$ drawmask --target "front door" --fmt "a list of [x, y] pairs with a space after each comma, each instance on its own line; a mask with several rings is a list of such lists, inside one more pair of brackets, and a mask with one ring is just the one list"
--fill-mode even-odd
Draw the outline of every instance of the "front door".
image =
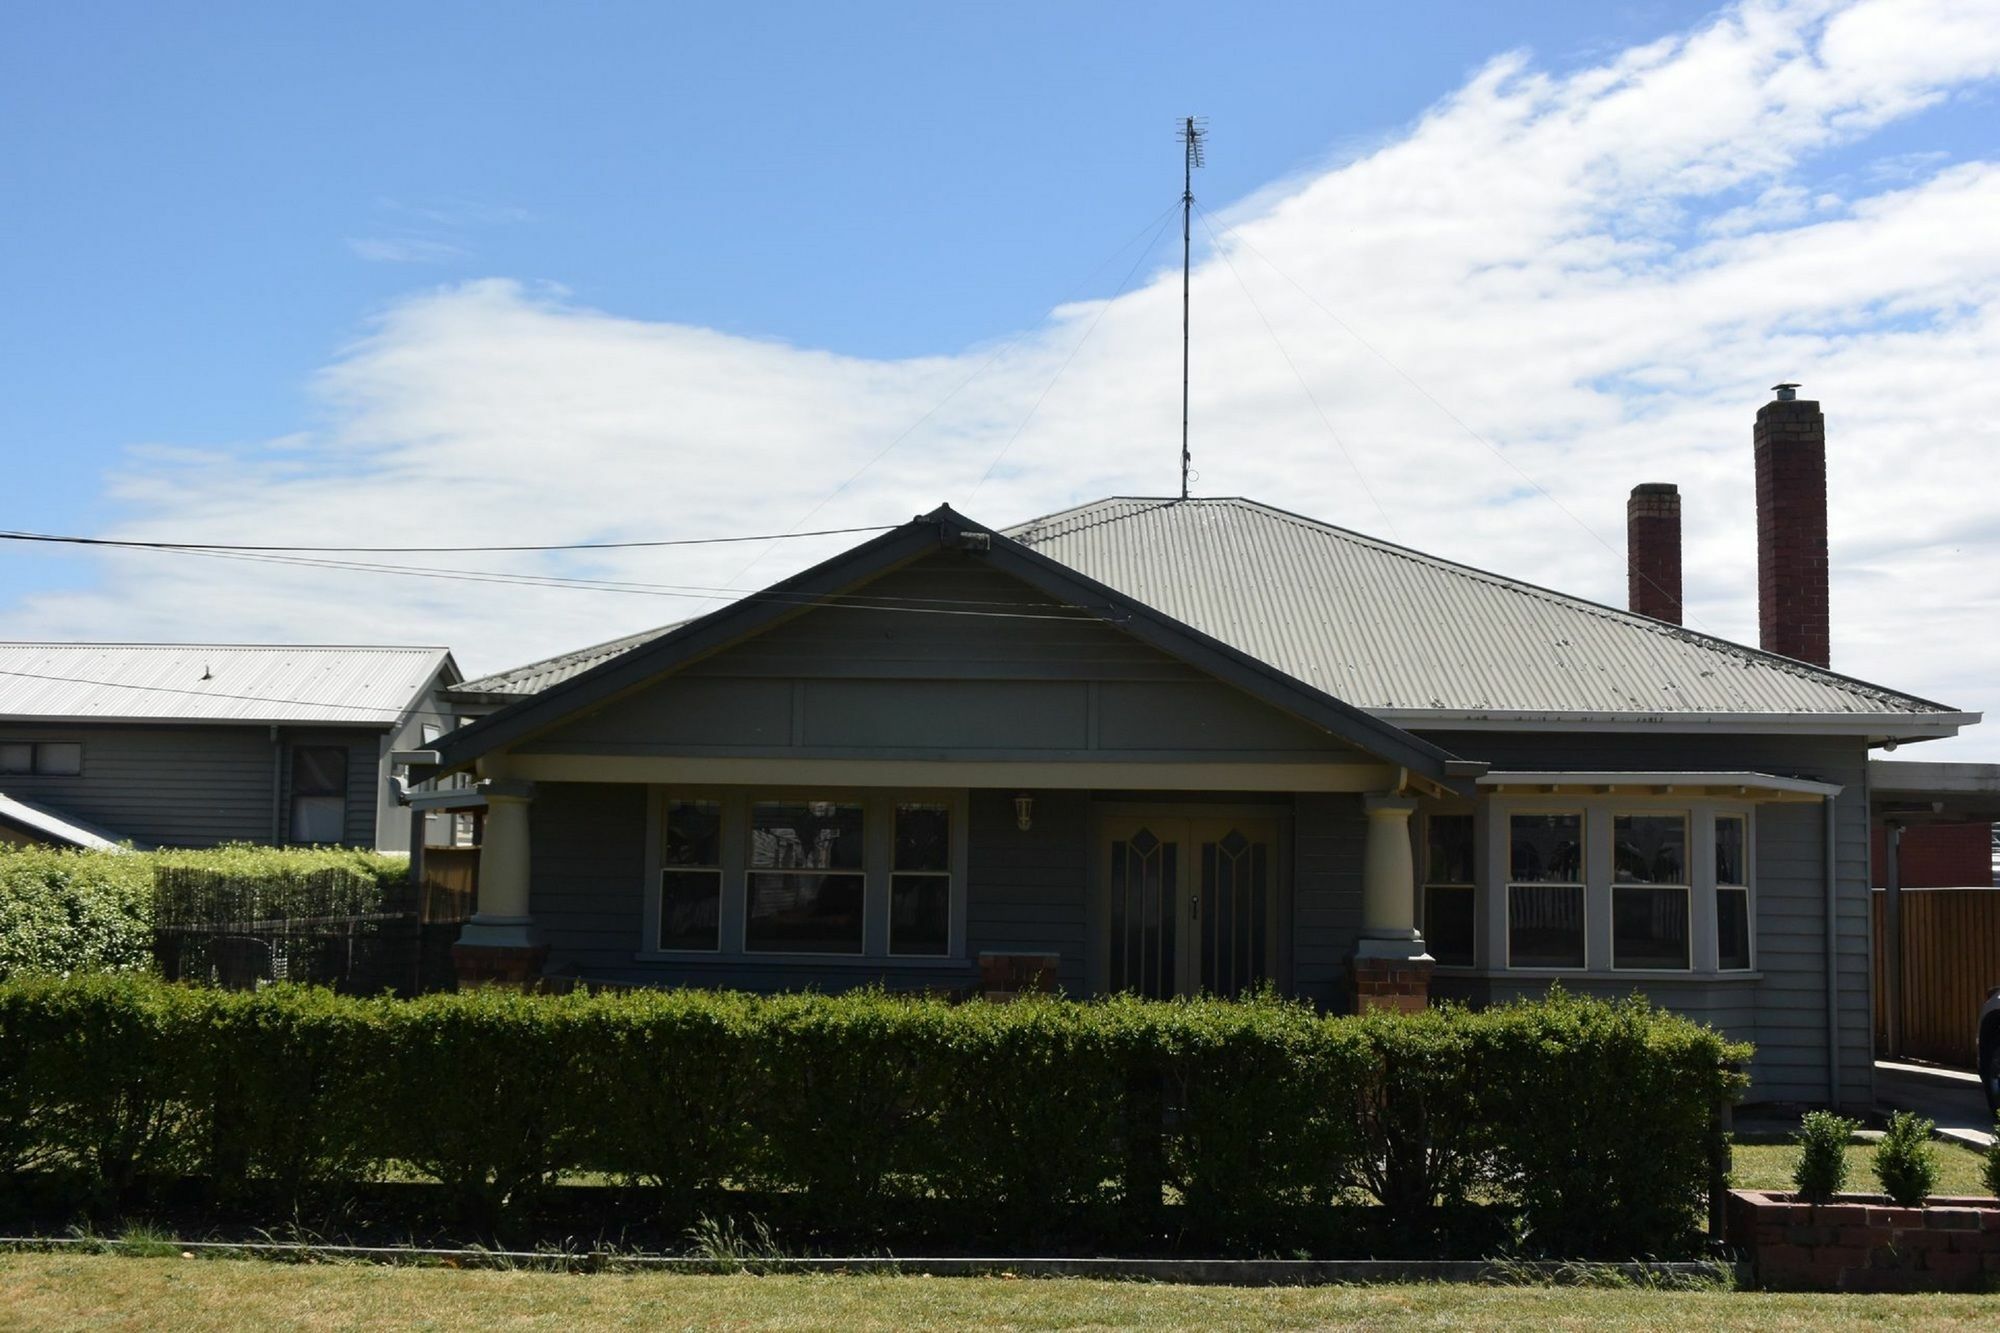
[[1100, 863], [1108, 909], [1108, 988], [1156, 998], [1202, 993], [1234, 997], [1276, 975], [1280, 824], [1269, 818], [1233, 819], [1171, 815], [1162, 818], [1120, 817], [1105, 824]]

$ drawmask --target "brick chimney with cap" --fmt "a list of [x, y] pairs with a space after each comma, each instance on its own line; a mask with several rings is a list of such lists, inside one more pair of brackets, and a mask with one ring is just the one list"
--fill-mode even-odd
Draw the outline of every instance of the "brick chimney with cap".
[[1628, 578], [1628, 606], [1633, 612], [1676, 624], [1683, 624], [1682, 589], [1681, 503], [1676, 484], [1646, 483], [1633, 487], [1627, 505]]
[[1776, 398], [1758, 410], [1753, 433], [1758, 539], [1760, 646], [1767, 651], [1826, 668], [1830, 662], [1825, 425], [1818, 401], [1797, 399], [1795, 383], [1775, 385]]

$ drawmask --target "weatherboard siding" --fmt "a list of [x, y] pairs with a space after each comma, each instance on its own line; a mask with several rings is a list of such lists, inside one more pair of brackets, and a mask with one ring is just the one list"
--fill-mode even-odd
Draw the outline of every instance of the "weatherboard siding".
[[[1758, 1047], [1752, 1070], [1754, 1099], [1823, 1103], [1827, 1094], [1823, 812], [1816, 803], [1758, 805], [1754, 820], [1757, 981], [1696, 982], [1608, 979], [1564, 981], [1575, 990], [1611, 994], [1645, 991], [1658, 1002], [1703, 1018]], [[1756, 771], [1840, 784], [1835, 823], [1837, 966], [1842, 1101], [1866, 1106], [1873, 1087], [1866, 747], [1859, 739], [1729, 735], [1613, 736], [1570, 733], [1426, 732], [1425, 737], [1468, 758], [1489, 760], [1497, 770]], [[1468, 982], [1440, 975], [1439, 992], [1483, 1000], [1539, 991], [1540, 985], [1510, 981]]]
[[1361, 760], [1355, 748], [1094, 618], [1085, 617], [962, 553], [929, 556], [875, 580], [857, 595], [883, 603], [879, 608], [837, 603], [816, 608], [569, 721], [517, 747], [522, 754], [662, 755], [1079, 760]]
[[[289, 813], [289, 761], [279, 757], [268, 727], [220, 725], [198, 727], [19, 724], [0, 722], [0, 740], [81, 742], [83, 749], [82, 773], [75, 775], [0, 775], [0, 791], [99, 827], [141, 846], [206, 847], [228, 842], [283, 842]], [[374, 846], [379, 733], [346, 731], [280, 731], [285, 743], [340, 744], [350, 751], [343, 839], [351, 845]]]

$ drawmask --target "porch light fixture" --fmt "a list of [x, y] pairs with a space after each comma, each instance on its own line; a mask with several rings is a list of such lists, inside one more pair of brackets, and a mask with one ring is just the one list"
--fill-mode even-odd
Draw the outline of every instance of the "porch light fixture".
[[1023, 832], [1031, 831], [1034, 798], [1026, 793], [1013, 797], [1017, 828]]

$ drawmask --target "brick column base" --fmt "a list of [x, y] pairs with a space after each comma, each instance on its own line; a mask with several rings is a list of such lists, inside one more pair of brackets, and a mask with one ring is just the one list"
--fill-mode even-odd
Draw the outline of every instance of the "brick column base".
[[1378, 1010], [1417, 1012], [1427, 1007], [1429, 982], [1435, 964], [1429, 958], [1409, 959], [1357, 956], [1349, 960], [1350, 992], [1355, 1013], [1360, 1014]]
[[986, 1000], [1000, 1002], [1010, 1001], [1027, 992], [1053, 994], [1057, 988], [1059, 955], [1052, 953], [1004, 953], [984, 952], [979, 955], [980, 995]]
[[455, 944], [452, 949], [454, 968], [460, 990], [482, 985], [493, 985], [533, 992], [542, 988], [544, 967], [549, 951], [546, 946], [515, 947]]

